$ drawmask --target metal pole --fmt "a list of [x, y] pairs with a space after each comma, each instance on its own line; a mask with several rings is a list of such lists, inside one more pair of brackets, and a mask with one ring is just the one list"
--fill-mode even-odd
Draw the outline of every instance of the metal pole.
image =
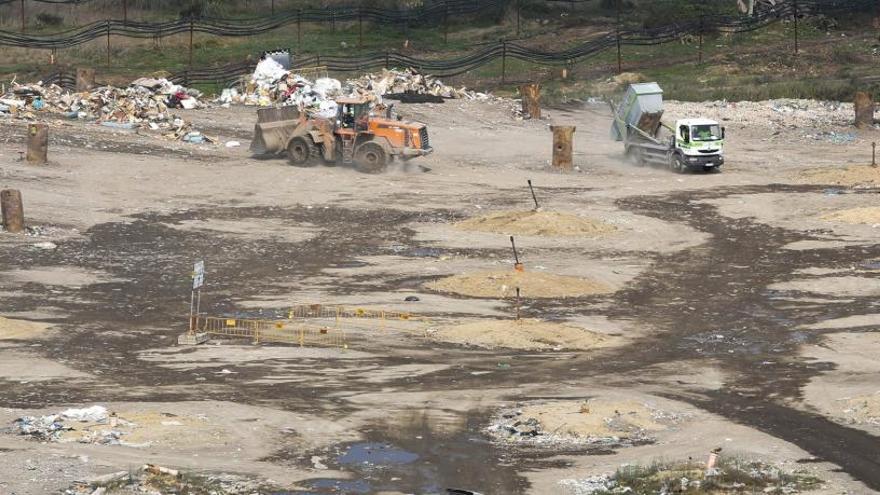
[[192, 333], [194, 332], [194, 314], [195, 302], [194, 304], [195, 298], [195, 290], [191, 290], [191, 297], [190, 316], [189, 321], [190, 319], [189, 328], [189, 332]]
[[297, 20], [297, 43], [298, 51], [302, 51], [301, 33], [302, 13], [302, 9], [298, 9]]
[[502, 50], [503, 48], [502, 55], [502, 84], [506, 84], [506, 41], [502, 41]]
[[449, 7], [448, 0], [447, 2], [444, 2], [444, 44], [448, 44], [448, 27]]
[[111, 25], [110, 20], [106, 20], [106, 39], [107, 51], [106, 49], [107, 67], [109, 68], [111, 65], [111, 43], [110, 39], [111, 31]]
[[520, 288], [516, 286], [516, 319], [518, 322], [521, 318], [521, 314], [520, 307], [521, 306], [520, 299]]
[[794, 14], [794, 52], [796, 56], [798, 53], [798, 4], [797, 0], [793, 0]]
[[123, 23], [126, 24], [127, 24], [127, 0], [123, 0]]
[[540, 207], [533, 188], [531, 180], [528, 180], [528, 185], [535, 204], [535, 208], [537, 211]]
[[26, 23], [25, 4], [24, 0], [20, 1], [21, 24], [21, 30], [22, 32], [26, 32]]
[[388, 50], [386, 50], [385, 55], [385, 69], [389, 69], [389, 59], [390, 55]]
[[192, 67], [193, 65], [193, 59], [194, 25], [194, 19], [190, 17], [190, 26], [189, 49], [189, 66]]
[[271, 13], [274, 17], [275, 11], [275, 0], [272, 0], [271, 3]]
[[703, 39], [704, 23], [704, 19], [703, 14], [700, 15], [699, 36], [698, 64], [702, 65], [703, 61]]
[[521, 30], [521, 1], [517, 0], [515, 5], [516, 9], [516, 37], [519, 38]]
[[872, 142], [872, 167], [877, 167], [876, 156], [876, 142]]
[[361, 48], [363, 47], [363, 15], [362, 8], [359, 7], [358, 12], [358, 47]]
[[620, 30], [621, 20], [621, 0], [616, 0], [616, 15], [617, 19], [616, 26], [616, 39], [617, 57], [618, 73], [622, 72], [621, 44], [621, 34]]

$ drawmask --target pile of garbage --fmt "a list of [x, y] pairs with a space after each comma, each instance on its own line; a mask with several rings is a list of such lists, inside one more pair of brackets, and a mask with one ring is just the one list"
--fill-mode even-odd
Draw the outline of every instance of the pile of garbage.
[[[117, 445], [122, 444], [121, 439], [123, 432], [113, 429], [124, 420], [116, 418], [115, 414], [108, 413], [107, 409], [101, 406], [93, 406], [88, 408], [76, 409], [68, 409], [57, 414], [42, 416], [26, 416], [16, 419], [12, 426], [12, 432], [31, 437], [42, 442], [75, 442], [108, 445]], [[81, 431], [76, 430], [75, 423], [82, 427]], [[104, 425], [110, 428], [99, 428]], [[77, 432], [71, 434], [66, 432]]]
[[120, 471], [103, 475], [87, 480], [77, 481], [64, 491], [64, 495], [91, 495], [109, 493], [129, 493], [133, 494], [154, 493], [180, 493], [212, 495], [258, 495], [272, 493], [278, 493], [278, 489], [262, 482], [235, 475], [206, 475], [185, 474], [178, 470], [152, 464], [146, 464], [139, 470]]
[[412, 69], [398, 70], [385, 70], [377, 74], [367, 74], [359, 78], [343, 82], [329, 77], [318, 77], [312, 80], [286, 69], [274, 59], [268, 57], [259, 62], [253, 74], [241, 82], [238, 88], [225, 89], [217, 101], [224, 106], [235, 104], [262, 106], [298, 106], [308, 113], [320, 116], [331, 117], [336, 114], [336, 104], [333, 100], [340, 97], [362, 97], [381, 106], [384, 97], [405, 101], [408, 97], [414, 101], [429, 101], [440, 102], [444, 99], [455, 98], [461, 99], [486, 100], [494, 98], [490, 94], [473, 92], [463, 87], [458, 89], [444, 84], [440, 80]]
[[732, 102], [725, 100], [705, 102], [686, 102], [670, 101], [664, 102], [668, 114], [676, 116], [700, 115], [720, 121], [725, 125], [739, 124], [745, 127], [768, 127], [786, 136], [792, 136], [790, 130], [802, 130], [802, 138], [813, 139], [816, 131], [840, 130], [852, 128], [854, 114], [853, 103], [799, 99], [776, 99], [778, 100]]
[[166, 137], [184, 140], [187, 135], [193, 132], [191, 124], [171, 113], [172, 109], [192, 109], [205, 107], [200, 100], [202, 94], [197, 90], [177, 85], [163, 78], [141, 78], [134, 81], [126, 88], [107, 86], [98, 87], [88, 92], [71, 92], [55, 84], [34, 83], [21, 85], [13, 80], [9, 87], [4, 86], [0, 98], [0, 116], [6, 115], [27, 120], [34, 120], [38, 113], [50, 113], [64, 118], [94, 121], [109, 127], [124, 129], [144, 128], [156, 131], [163, 131]]

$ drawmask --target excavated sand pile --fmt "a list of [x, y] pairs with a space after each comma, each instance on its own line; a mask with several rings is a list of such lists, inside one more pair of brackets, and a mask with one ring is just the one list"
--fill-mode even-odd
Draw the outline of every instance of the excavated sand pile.
[[9, 339], [17, 339], [21, 340], [34, 338], [42, 334], [49, 327], [45, 324], [21, 320], [11, 319], [0, 316], [0, 340]]
[[854, 224], [880, 224], [880, 207], [861, 207], [837, 211], [821, 216], [821, 219], [827, 221]]
[[473, 322], [441, 328], [431, 334], [433, 338], [440, 341], [489, 348], [497, 347], [530, 350], [557, 349], [569, 349], [586, 350], [605, 346], [610, 341], [605, 336], [588, 330], [571, 326], [532, 319], [522, 319], [520, 320], [489, 320]]
[[592, 399], [586, 402], [572, 401], [562, 401], [528, 406], [523, 408], [521, 418], [537, 418], [542, 430], [563, 437], [585, 438], [592, 437], [600, 438], [613, 437], [623, 438], [642, 437], [647, 433], [665, 430], [669, 422], [666, 414], [650, 408], [641, 402], [603, 399]]
[[807, 182], [815, 184], [830, 184], [850, 186], [857, 185], [880, 185], [880, 167], [876, 168], [868, 165], [855, 165], [840, 169], [834, 168], [808, 170], [801, 173], [801, 178]]
[[505, 298], [515, 296], [517, 286], [521, 291], [521, 296], [525, 298], [555, 298], [576, 297], [613, 292], [611, 289], [597, 282], [579, 278], [532, 271], [517, 272], [511, 269], [477, 272], [451, 276], [426, 284], [426, 288], [438, 291], [476, 297]]
[[850, 398], [843, 401], [842, 414], [846, 421], [851, 424], [870, 424], [876, 426], [880, 426], [880, 395], [876, 394], [854, 397]]
[[600, 221], [584, 218], [572, 214], [548, 211], [502, 211], [468, 219], [454, 224], [462, 230], [523, 235], [552, 236], [585, 236], [592, 237], [604, 235], [616, 231], [616, 227]]

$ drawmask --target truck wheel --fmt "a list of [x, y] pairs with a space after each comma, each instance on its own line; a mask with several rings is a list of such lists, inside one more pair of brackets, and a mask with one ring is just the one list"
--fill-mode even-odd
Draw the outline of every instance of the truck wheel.
[[380, 144], [373, 142], [367, 142], [360, 145], [355, 152], [354, 161], [356, 170], [365, 173], [380, 173], [386, 170], [388, 159], [386, 151]]
[[293, 137], [289, 143], [287, 149], [288, 155], [288, 159], [291, 165], [302, 167], [309, 167], [317, 165], [319, 159], [318, 154], [317, 146], [304, 136]]
[[683, 174], [687, 172], [687, 167], [682, 161], [680, 157], [675, 157], [674, 162], [673, 168], [678, 174]]

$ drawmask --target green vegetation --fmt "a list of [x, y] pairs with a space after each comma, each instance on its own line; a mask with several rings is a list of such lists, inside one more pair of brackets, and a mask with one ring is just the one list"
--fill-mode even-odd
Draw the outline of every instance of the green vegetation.
[[[794, 23], [785, 21], [750, 33], [738, 34], [706, 33], [702, 40], [693, 35], [664, 45], [622, 46], [623, 71], [641, 73], [645, 79], [660, 81], [668, 98], [687, 100], [722, 99], [730, 100], [793, 97], [850, 100], [854, 91], [880, 89], [880, 83], [875, 81], [876, 51], [875, 29], [857, 15], [837, 18], [804, 18], [798, 25], [799, 53], [794, 57]], [[515, 12], [488, 12], [477, 19], [452, 21], [446, 30], [443, 25], [394, 26], [369, 23], [303, 24], [301, 30], [294, 24], [255, 37], [227, 38], [195, 34], [193, 49], [194, 66], [200, 68], [252, 60], [264, 50], [287, 46], [295, 52], [295, 59], [317, 54], [324, 56], [349, 56], [388, 51], [403, 52], [414, 57], [444, 59], [463, 56], [500, 39], [516, 40], [518, 44], [554, 52], [614, 30], [616, 0], [573, 4], [522, 0], [523, 11], [518, 38]], [[453, 84], [491, 90], [500, 95], [515, 95], [519, 83], [541, 81], [547, 105], [590, 96], [617, 95], [622, 88], [608, 80], [617, 73], [617, 52], [613, 46], [595, 56], [566, 65], [568, 78], [561, 79], [562, 66], [542, 66], [508, 57], [506, 61], [497, 60], [446, 81]], [[100, 80], [121, 84], [139, 76], [184, 71], [189, 65], [188, 33], [157, 40], [111, 37], [110, 64], [108, 68], [106, 39], [57, 51], [57, 60], [66, 66], [96, 66]], [[49, 72], [47, 51], [11, 48], [0, 51], [0, 76], [8, 80], [14, 72], [21, 79], [35, 79]], [[656, 8], [649, 2], [622, 1], [627, 25], [633, 27], [645, 22], [644, 13]], [[699, 12], [693, 0], [658, 0], [669, 12]], [[49, 25], [58, 19], [44, 15], [39, 33], [59, 30]], [[239, 6], [242, 2], [219, 1], [205, 4], [215, 9]], [[718, 9], [715, 0], [708, 0], [709, 8]], [[209, 85], [199, 89], [217, 91], [217, 86]], [[277, 9], [292, 4], [278, 0]], [[333, 75], [344, 78], [352, 74], [344, 73]]]

